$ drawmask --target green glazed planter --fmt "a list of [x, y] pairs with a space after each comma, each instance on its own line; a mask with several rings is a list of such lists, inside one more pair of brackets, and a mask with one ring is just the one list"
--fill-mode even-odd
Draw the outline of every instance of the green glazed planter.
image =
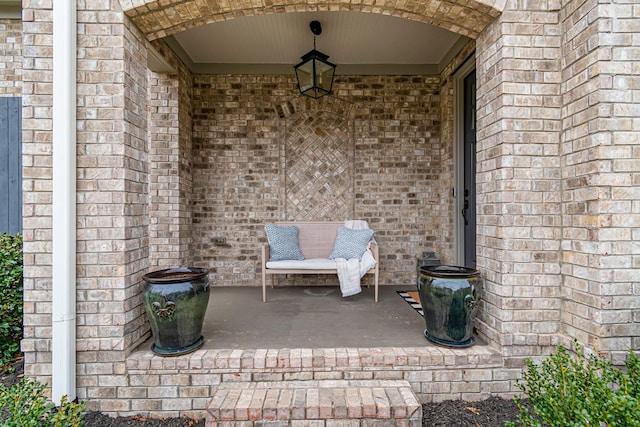
[[437, 344], [449, 347], [468, 347], [476, 343], [473, 334], [473, 321], [477, 313], [479, 296], [482, 290], [482, 280], [478, 271], [470, 268], [454, 266], [428, 266], [420, 268], [418, 289], [423, 310], [426, 327], [424, 334], [426, 338]]
[[145, 287], [143, 294], [145, 310], [149, 319], [154, 341], [152, 352], [164, 356], [177, 356], [197, 350], [205, 342], [202, 333], [202, 327], [209, 299], [210, 289], [208, 279], [208, 270], [195, 268], [176, 268], [156, 271], [144, 275]]

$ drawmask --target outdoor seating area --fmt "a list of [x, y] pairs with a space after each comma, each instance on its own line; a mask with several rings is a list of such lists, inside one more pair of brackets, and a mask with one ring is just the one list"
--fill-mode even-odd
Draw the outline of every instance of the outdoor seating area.
[[[332, 222], [328, 221], [316, 222], [303, 221], [287, 222], [266, 225], [268, 241], [262, 248], [262, 301], [266, 302], [266, 288], [267, 276], [271, 276], [271, 287], [275, 287], [275, 274], [337, 274], [343, 295], [347, 292], [349, 296], [360, 291], [360, 278], [366, 275], [368, 288], [370, 284], [370, 275], [374, 275], [374, 300], [378, 303], [379, 265], [379, 253], [378, 246], [373, 237], [374, 231], [369, 229], [365, 221], [350, 221], [344, 222]], [[345, 224], [352, 225], [357, 224], [367, 228], [360, 230], [345, 227]]]

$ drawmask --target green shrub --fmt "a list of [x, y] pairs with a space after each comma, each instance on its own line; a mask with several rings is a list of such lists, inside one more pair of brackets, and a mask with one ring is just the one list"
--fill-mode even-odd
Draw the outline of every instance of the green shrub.
[[1, 417], [6, 419], [1, 425], [5, 427], [82, 427], [85, 407], [84, 402], [78, 403], [68, 402], [63, 398], [59, 407], [48, 401], [44, 394], [45, 385], [38, 382], [23, 378], [20, 383], [15, 384], [10, 389], [0, 383], [0, 405], [3, 409]]
[[[640, 426], [640, 358], [630, 350], [626, 363], [626, 370], [619, 370], [601, 355], [593, 355], [586, 358], [582, 355], [582, 348], [575, 342], [577, 356], [572, 357], [564, 347], [559, 346], [557, 353], [542, 362], [540, 368], [530, 360], [526, 361], [528, 368], [523, 374], [524, 382], [517, 383], [528, 399], [527, 407], [516, 397], [519, 410], [518, 425], [529, 426], [560, 426], [564, 427], [611, 426]], [[516, 426], [513, 422], [506, 426]]]
[[0, 233], [0, 313], [4, 313], [0, 318], [0, 368], [19, 353], [19, 343], [22, 337], [23, 299], [23, 272], [22, 235], [10, 235], [6, 233]]

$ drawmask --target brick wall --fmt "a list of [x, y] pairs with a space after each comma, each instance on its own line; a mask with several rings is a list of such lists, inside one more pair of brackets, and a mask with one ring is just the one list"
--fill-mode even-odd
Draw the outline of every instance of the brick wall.
[[24, 306], [23, 310], [24, 338], [22, 345], [25, 361], [25, 373], [34, 379], [44, 381], [50, 381], [51, 369], [50, 339], [51, 335], [51, 205], [52, 201], [51, 186], [52, 169], [51, 124], [52, 87], [51, 83], [52, 51], [50, 38], [52, 14], [50, 9], [24, 9], [23, 14], [23, 43], [29, 49], [23, 49], [22, 78], [23, 116], [23, 218]]
[[639, 326], [640, 289], [638, 285], [638, 269], [640, 262], [638, 255], [638, 186], [640, 182], [640, 157], [638, 130], [640, 84], [636, 62], [639, 50], [640, 5], [630, 2], [603, 4], [593, 1], [569, 1], [562, 11], [562, 92], [565, 99], [562, 120], [563, 212], [563, 319], [567, 333], [592, 347], [617, 352], [615, 357], [622, 358], [628, 348], [640, 349]]
[[[399, 76], [395, 77], [366, 77], [361, 80], [365, 87], [361, 98], [356, 97], [353, 101], [362, 106], [356, 116], [355, 134], [356, 142], [356, 171], [362, 178], [362, 187], [356, 185], [356, 200], [362, 195], [362, 204], [355, 210], [373, 221], [380, 244], [381, 283], [409, 285], [415, 283], [416, 256], [425, 250], [434, 251], [441, 257], [441, 246], [446, 247], [445, 242], [437, 241], [438, 230], [446, 223], [446, 212], [440, 202], [451, 186], [441, 187], [442, 159], [440, 100], [440, 76]], [[356, 78], [346, 89], [353, 95], [359, 95], [360, 79]], [[442, 259], [446, 263], [453, 263], [452, 259]]]
[[[147, 93], [146, 44], [141, 33], [120, 14], [109, 9], [109, 4], [94, 3], [78, 14], [79, 31], [78, 40], [78, 73], [82, 76], [78, 86], [78, 198], [77, 204], [78, 230], [78, 273], [77, 296], [79, 304], [77, 318], [77, 351], [78, 397], [82, 399], [115, 399], [115, 385], [126, 383], [125, 356], [149, 335], [141, 297], [142, 285], [141, 276], [148, 270], [148, 203]], [[127, 403], [119, 402], [110, 406], [115, 411]]]
[[[148, 248], [146, 114], [147, 81], [146, 76], [146, 45], [141, 33], [107, 4], [95, 3], [78, 12], [77, 159], [77, 317], [78, 387], [101, 386], [106, 381], [121, 381], [124, 370], [124, 354], [148, 336], [141, 299], [141, 274], [147, 270]], [[23, 39], [26, 46], [23, 64], [23, 132], [25, 308], [23, 349], [27, 374], [37, 380], [50, 381], [51, 291], [51, 151], [51, 54], [51, 2], [27, 3], [23, 4]], [[110, 380], [97, 378], [102, 374], [112, 375]], [[79, 397], [88, 397], [82, 390]]]
[[[434, 250], [439, 254], [442, 242], [437, 240], [438, 232], [447, 221], [440, 205], [443, 189], [440, 185], [441, 166], [439, 76], [338, 76], [334, 83], [335, 99], [307, 100], [285, 115], [279, 106], [287, 101], [299, 99], [294, 76], [194, 76], [194, 264], [213, 270], [213, 283], [220, 285], [256, 285], [259, 280], [259, 244], [265, 242], [264, 224], [271, 221], [298, 218], [301, 212], [287, 210], [286, 205], [295, 202], [302, 211], [315, 211], [318, 206], [331, 205], [340, 194], [313, 195], [306, 200], [290, 193], [307, 182], [290, 182], [298, 176], [305, 179], [303, 174], [284, 177], [296, 151], [285, 147], [288, 133], [305, 133], [309, 122], [295, 120], [308, 112], [325, 111], [327, 115], [313, 114], [313, 132], [324, 132], [347, 107], [353, 109], [352, 118], [346, 117], [340, 132], [343, 144], [348, 144], [343, 154], [346, 158], [353, 151], [354, 161], [342, 165], [348, 169], [337, 181], [344, 180], [347, 171], [354, 185], [352, 207], [312, 213], [311, 219], [343, 220], [349, 218], [368, 219], [380, 244], [382, 284], [415, 284], [415, 256], [424, 250]], [[224, 237], [229, 247], [215, 247], [213, 237]], [[296, 277], [297, 282], [308, 281], [310, 277]], [[315, 143], [328, 143], [319, 137]], [[323, 147], [308, 147], [310, 152]]]
[[0, 64], [3, 64], [0, 68], [0, 96], [5, 96], [16, 97], [22, 95], [22, 22], [18, 20], [5, 19], [0, 21]]
[[478, 129], [477, 138], [478, 267], [483, 271], [485, 282], [480, 330], [490, 341], [501, 344], [505, 356], [511, 356], [512, 364], [520, 357], [534, 355], [556, 342], [562, 331], [560, 319], [560, 290], [562, 284], [560, 250], [562, 231], [560, 189], [559, 138], [561, 109], [559, 55], [561, 37], [555, 1], [542, 1], [524, 4], [509, 0], [503, 13], [477, 40]]
[[166, 57], [178, 72], [174, 74], [157, 74], [150, 71], [149, 80], [149, 134], [150, 165], [149, 212], [150, 218], [149, 237], [150, 265], [157, 269], [189, 265], [192, 258], [192, 215], [191, 206], [192, 184], [192, 156], [191, 152], [192, 122], [191, 118], [192, 76], [188, 69], [164, 43], [156, 42], [153, 46]]

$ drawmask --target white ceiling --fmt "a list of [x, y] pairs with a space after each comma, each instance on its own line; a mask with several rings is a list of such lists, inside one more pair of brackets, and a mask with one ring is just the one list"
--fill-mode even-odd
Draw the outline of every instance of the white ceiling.
[[450, 55], [455, 54], [467, 39], [449, 31], [430, 25], [395, 17], [363, 12], [296, 12], [242, 17], [198, 27], [176, 34], [166, 40], [195, 73], [255, 72], [277, 73], [287, 69], [290, 73], [293, 66], [300, 61], [300, 57], [313, 48], [313, 35], [309, 27], [309, 21], [318, 20], [322, 25], [322, 33], [316, 37], [316, 48], [329, 56], [329, 60], [337, 65], [337, 73], [345, 74], [353, 72], [369, 74], [379, 72], [387, 72], [408, 74], [437, 72]]

